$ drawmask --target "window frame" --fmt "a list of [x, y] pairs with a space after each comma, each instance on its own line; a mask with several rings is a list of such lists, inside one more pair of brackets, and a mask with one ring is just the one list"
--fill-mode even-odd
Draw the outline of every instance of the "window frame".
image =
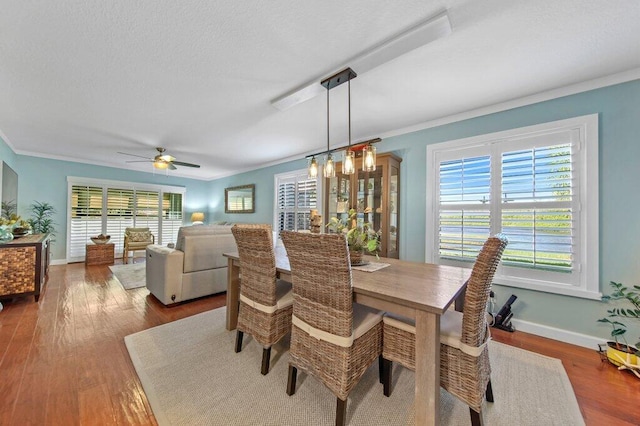
[[[427, 173], [426, 234], [425, 261], [467, 267], [471, 267], [470, 262], [442, 259], [438, 256], [440, 196], [439, 162], [455, 158], [468, 158], [482, 153], [491, 155], [491, 194], [501, 194], [502, 153], [519, 150], [523, 145], [522, 139], [543, 138], [551, 133], [571, 131], [576, 132], [578, 140], [572, 147], [574, 200], [575, 208], [572, 212], [577, 229], [574, 234], [576, 249], [574, 256], [576, 267], [571, 273], [553, 272], [501, 265], [496, 272], [494, 283], [525, 289], [597, 300], [601, 299], [599, 269], [599, 238], [598, 113], [577, 117], [428, 145], [426, 159]], [[492, 217], [500, 211], [501, 198], [492, 199], [489, 204]], [[501, 218], [491, 221], [490, 234], [500, 231]], [[530, 146], [530, 142], [526, 142], [524, 146]]]
[[[278, 189], [280, 181], [295, 179], [296, 192], [299, 180], [310, 180], [308, 177], [308, 173], [307, 168], [281, 173], [274, 175], [274, 199], [273, 222], [273, 230], [279, 233], [279, 214], [281, 211], [278, 205]], [[319, 175], [316, 179], [316, 209], [318, 212], [322, 212], [323, 200], [323, 184], [324, 180]], [[298, 209], [297, 201], [297, 197], [295, 197], [296, 205], [294, 208], [294, 215]]]
[[[165, 221], [163, 205], [164, 193], [180, 194], [182, 198], [181, 227], [184, 223], [184, 211], [186, 199], [186, 188], [177, 186], [148, 184], [132, 182], [76, 177], [68, 176], [67, 181], [68, 192], [67, 199], [67, 229], [66, 262], [76, 262], [84, 260], [79, 256], [71, 256], [72, 199], [73, 186], [83, 186], [101, 188], [102, 192], [101, 223], [102, 233], [108, 233], [107, 226], [109, 222], [109, 216], [107, 212], [109, 208], [107, 203], [109, 190], [132, 191], [134, 202], [132, 220], [132, 226], [136, 226], [136, 211], [138, 207], [137, 192], [156, 192], [158, 195], [158, 209], [156, 238], [156, 244], [167, 244], [163, 239], [163, 225]], [[115, 254], [118, 255], [122, 253], [122, 245], [116, 244]], [[112, 236], [112, 242], [116, 243], [121, 240]], [[173, 222], [171, 227], [174, 228]]]

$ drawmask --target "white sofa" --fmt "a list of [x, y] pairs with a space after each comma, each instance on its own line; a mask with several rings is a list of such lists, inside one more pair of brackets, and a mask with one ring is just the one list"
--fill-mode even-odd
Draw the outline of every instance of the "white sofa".
[[175, 249], [157, 245], [149, 245], [146, 249], [146, 286], [153, 295], [165, 305], [169, 305], [200, 297], [225, 291], [227, 286], [227, 259], [222, 254], [226, 252], [233, 252], [237, 251], [235, 240], [232, 234], [230, 225], [199, 225], [180, 228]]

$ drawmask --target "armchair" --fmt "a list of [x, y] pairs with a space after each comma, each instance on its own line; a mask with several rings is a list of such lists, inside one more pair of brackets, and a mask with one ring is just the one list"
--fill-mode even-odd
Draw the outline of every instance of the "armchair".
[[134, 256], [136, 251], [141, 250], [145, 250], [148, 245], [155, 244], [155, 236], [151, 233], [149, 228], [128, 228], [125, 229], [123, 257], [123, 263], [128, 263], [128, 254], [130, 251], [134, 252], [132, 256]]

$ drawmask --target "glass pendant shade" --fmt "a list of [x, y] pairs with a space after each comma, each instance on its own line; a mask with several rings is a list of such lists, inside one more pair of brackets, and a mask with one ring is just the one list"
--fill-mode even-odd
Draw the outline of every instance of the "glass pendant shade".
[[154, 168], [159, 169], [167, 169], [168, 167], [168, 163], [164, 161], [154, 161], [153, 166]]
[[347, 149], [344, 153], [343, 157], [342, 166], [342, 173], [346, 175], [350, 175], [355, 173], [355, 154], [353, 150]]
[[331, 154], [328, 154], [324, 167], [324, 177], [327, 178], [331, 178], [335, 177], [335, 164]]
[[367, 145], [363, 151], [363, 170], [369, 172], [376, 170], [376, 148], [372, 145]]
[[316, 179], [318, 175], [318, 164], [316, 159], [314, 155], [309, 162], [308, 167], [308, 178], [312, 179]]

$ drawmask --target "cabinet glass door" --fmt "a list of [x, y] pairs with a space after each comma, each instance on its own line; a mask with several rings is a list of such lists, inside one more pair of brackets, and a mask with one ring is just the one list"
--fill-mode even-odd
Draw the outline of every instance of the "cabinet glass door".
[[389, 200], [388, 211], [389, 209], [389, 230], [388, 232], [389, 238], [387, 251], [390, 257], [399, 252], [398, 239], [399, 228], [398, 207], [399, 177], [399, 169], [396, 167], [389, 167], [390, 177]]
[[383, 175], [384, 173], [383, 166], [377, 166], [376, 171], [372, 172], [365, 172], [361, 170], [358, 171], [358, 178], [357, 205], [356, 209], [358, 213], [358, 219], [362, 221], [370, 223], [375, 231], [380, 231], [382, 224], [382, 211]]
[[351, 183], [348, 175], [343, 175], [340, 173], [336, 173], [336, 177], [330, 178], [329, 181], [329, 187], [327, 211], [328, 216], [326, 222], [332, 217], [336, 217], [339, 219], [344, 219], [348, 218], [348, 212], [351, 207], [350, 205], [351, 193]]

